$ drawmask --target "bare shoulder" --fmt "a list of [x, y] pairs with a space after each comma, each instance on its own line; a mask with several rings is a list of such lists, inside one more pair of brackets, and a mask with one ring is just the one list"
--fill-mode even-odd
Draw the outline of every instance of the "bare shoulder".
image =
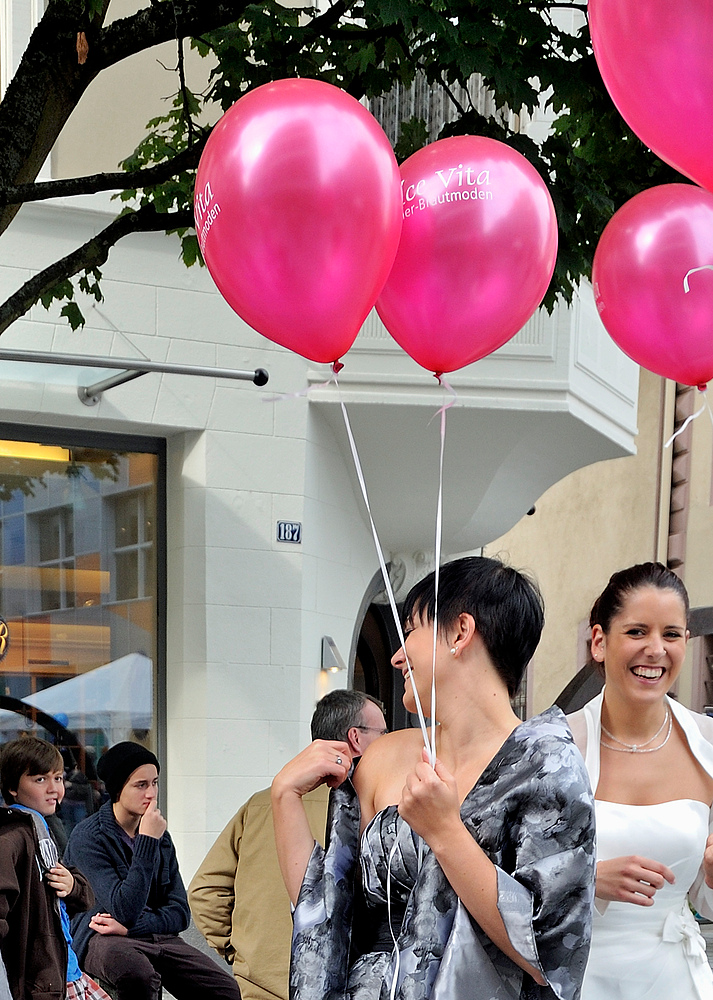
[[387, 764], [392, 765], [402, 758], [412, 759], [415, 755], [419, 760], [423, 741], [421, 731], [417, 729], [404, 729], [389, 733], [372, 742], [363, 756], [358, 772], [364, 765], [366, 769], [381, 768]]
[[359, 797], [362, 815], [362, 824], [366, 825], [376, 813], [387, 805], [398, 804], [406, 777], [421, 759], [423, 741], [420, 730], [408, 729], [387, 734], [374, 741], [369, 747], [361, 759], [354, 775], [354, 785]]

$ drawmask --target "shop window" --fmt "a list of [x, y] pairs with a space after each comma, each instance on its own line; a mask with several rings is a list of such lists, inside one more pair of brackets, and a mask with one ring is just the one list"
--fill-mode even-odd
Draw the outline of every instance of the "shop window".
[[114, 743], [131, 738], [159, 751], [156, 689], [161, 677], [164, 638], [159, 631], [159, 601], [164, 601], [164, 526], [155, 517], [166, 505], [156, 499], [164, 490], [163, 442], [143, 439], [88, 435], [75, 443], [67, 432], [47, 430], [47, 442], [15, 440], [0, 430], [0, 615], [7, 626], [7, 645], [0, 666], [0, 744], [29, 732], [56, 743], [63, 752], [74, 791], [60, 815], [68, 828], [98, 805], [102, 791], [96, 780], [96, 761]]

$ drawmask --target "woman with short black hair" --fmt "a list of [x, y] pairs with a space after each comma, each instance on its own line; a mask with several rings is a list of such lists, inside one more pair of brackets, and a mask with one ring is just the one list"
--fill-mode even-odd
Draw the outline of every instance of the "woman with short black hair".
[[[391, 661], [405, 676], [404, 707], [414, 712], [419, 701], [426, 715], [435, 714], [436, 759], [432, 766], [419, 730], [401, 730], [374, 741], [349, 781], [350, 759], [346, 744], [318, 740], [281, 770], [273, 784], [273, 805], [278, 852], [288, 892], [296, 905], [290, 994], [293, 1000], [404, 998], [411, 1000], [517, 998], [577, 1000], [588, 950], [593, 892], [593, 806], [583, 763], [558, 708], [521, 724], [510, 703], [539, 640], [543, 622], [542, 600], [535, 585], [520, 573], [491, 558], [469, 557], [441, 567], [435, 640], [436, 598], [433, 572], [407, 596], [404, 613], [405, 643]], [[315, 847], [304, 820], [300, 796], [325, 781], [335, 789], [327, 852]], [[436, 704], [432, 704], [434, 665]]]

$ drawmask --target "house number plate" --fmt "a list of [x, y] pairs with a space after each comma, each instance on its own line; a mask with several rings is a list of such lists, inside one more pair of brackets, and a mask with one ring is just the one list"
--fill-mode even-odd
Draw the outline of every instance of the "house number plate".
[[302, 522], [277, 521], [277, 531], [276, 533], [277, 541], [282, 542], [301, 543]]

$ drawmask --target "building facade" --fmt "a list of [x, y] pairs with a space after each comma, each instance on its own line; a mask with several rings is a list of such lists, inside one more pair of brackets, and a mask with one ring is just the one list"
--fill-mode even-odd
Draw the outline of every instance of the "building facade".
[[[229, 310], [204, 269], [182, 267], [176, 242], [154, 233], [128, 237], [113, 249], [103, 276], [104, 302], [80, 298], [87, 325], [72, 333], [57, 309], [34, 308], [0, 337], [0, 585], [6, 645], [0, 667], [4, 733], [21, 700], [24, 726], [70, 730], [90, 766], [108, 742], [128, 736], [155, 747], [164, 761], [164, 804], [186, 877], [192, 873], [212, 840], [238, 806], [304, 745], [315, 700], [331, 686], [360, 685], [382, 696], [397, 723], [399, 691], [388, 665], [393, 643], [375, 548], [346, 434], [341, 402], [348, 410], [374, 518], [398, 598], [433, 564], [439, 442], [437, 411], [448, 397], [390, 338], [374, 313], [367, 319], [335, 386], [326, 371], [260, 337]], [[458, 397], [446, 420], [443, 556], [510, 546], [513, 558], [541, 578], [550, 610], [573, 600], [556, 572], [572, 555], [554, 548], [566, 537], [561, 525], [543, 533], [550, 494], [561, 480], [630, 461], [654, 469], [654, 441], [636, 434], [639, 370], [612, 343], [598, 320], [590, 291], [583, 287], [572, 308], [537, 314], [503, 349], [451, 377]], [[117, 208], [104, 196], [24, 206], [0, 243], [0, 296], [10, 295], [33, 273], [82, 243], [110, 222]], [[79, 105], [45, 169], [55, 177], [114, 166], [142, 115], [143, 93], [107, 122], [107, 95], [131, 86], [138, 68], [119, 65], [98, 80]], [[2, 351], [22, 350], [270, 372], [267, 389], [227, 378], [151, 373], [105, 391], [88, 407], [78, 391], [112, 374], [95, 361], [65, 366], [3, 358]], [[576, 651], [551, 654], [558, 639], [547, 639], [531, 664], [527, 692], [530, 710], [544, 706], [576, 669]], [[155, 81], [160, 52], [140, 57], [148, 78]], [[642, 379], [641, 400], [648, 427], [650, 379]], [[97, 119], [103, 141], [92, 141], [87, 122]], [[519, 543], [533, 527], [542, 533], [539, 542]], [[5, 0], [4, 17], [25, 6]]]

